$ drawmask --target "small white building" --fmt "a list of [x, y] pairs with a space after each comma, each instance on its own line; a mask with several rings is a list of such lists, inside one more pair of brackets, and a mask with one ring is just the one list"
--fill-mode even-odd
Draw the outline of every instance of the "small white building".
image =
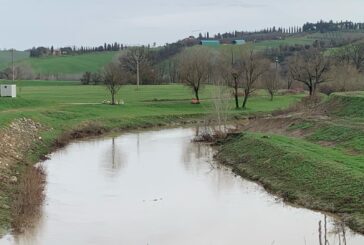
[[10, 97], [15, 98], [16, 96], [16, 85], [0, 85], [0, 96], [3, 97]]

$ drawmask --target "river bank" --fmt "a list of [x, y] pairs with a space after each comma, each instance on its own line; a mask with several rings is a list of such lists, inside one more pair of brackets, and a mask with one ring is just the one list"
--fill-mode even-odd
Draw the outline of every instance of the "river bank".
[[[236, 134], [227, 139], [220, 142], [220, 148], [216, 158], [222, 162], [231, 166], [237, 174], [260, 183], [269, 191], [281, 197], [288, 202], [312, 209], [331, 213], [339, 217], [352, 229], [363, 234], [364, 227], [364, 147], [362, 143], [364, 138], [364, 123], [361, 117], [353, 118], [354, 114], [346, 113], [353, 107], [357, 107], [358, 97], [350, 101], [350, 96], [334, 95], [325, 102], [319, 104], [314, 108], [306, 108], [275, 116], [250, 120], [241, 126], [242, 133]], [[343, 103], [337, 102], [343, 98], [349, 102]]]

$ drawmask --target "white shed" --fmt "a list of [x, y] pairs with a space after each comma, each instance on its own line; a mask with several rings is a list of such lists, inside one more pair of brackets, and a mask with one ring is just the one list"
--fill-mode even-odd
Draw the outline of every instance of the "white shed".
[[15, 98], [16, 96], [16, 85], [0, 85], [0, 93], [1, 97], [11, 97]]

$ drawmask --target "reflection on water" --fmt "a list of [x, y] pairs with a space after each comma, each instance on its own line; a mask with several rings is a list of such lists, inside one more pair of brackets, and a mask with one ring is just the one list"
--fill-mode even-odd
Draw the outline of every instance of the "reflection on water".
[[324, 214], [324, 219], [319, 221], [318, 225], [319, 241], [319, 245], [327, 245], [332, 244], [347, 245], [346, 235], [347, 231], [347, 229], [343, 223], [339, 221], [335, 221], [333, 222], [331, 230], [328, 230], [327, 216], [325, 215]]
[[184, 244], [200, 245], [205, 244], [271, 244], [290, 245], [294, 244], [335, 245], [364, 245], [364, 236], [356, 235], [339, 223], [319, 213], [286, 205], [276, 198], [268, 194], [258, 185], [236, 176], [228, 168], [213, 162], [213, 148], [203, 144], [191, 143], [194, 133], [194, 129], [172, 129], [159, 131], [126, 134], [116, 138], [96, 140], [72, 144], [65, 149], [53, 154], [50, 160], [44, 163], [47, 168], [47, 180], [46, 199], [42, 209], [42, 215], [35, 229], [30, 229], [20, 235], [9, 235], [0, 240], [0, 244], [53, 244], [129, 244], [157, 245]]
[[122, 168], [125, 161], [123, 158], [122, 148], [117, 146], [118, 145], [115, 138], [112, 138], [110, 143], [110, 147], [105, 150], [104, 157], [105, 155], [104, 161], [103, 161], [101, 166], [107, 175], [108, 174], [110, 177], [117, 176], [120, 171]]

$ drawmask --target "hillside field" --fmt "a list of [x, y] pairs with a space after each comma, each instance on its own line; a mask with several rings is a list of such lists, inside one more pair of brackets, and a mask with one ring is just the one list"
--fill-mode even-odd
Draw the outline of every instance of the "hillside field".
[[120, 52], [102, 52], [100, 53], [95, 53], [79, 55], [69, 56], [57, 56], [37, 58], [30, 58], [26, 60], [22, 61], [22, 63], [28, 64], [33, 70], [35, 74], [41, 74], [46, 75], [51, 74], [55, 75], [60, 74], [81, 74], [87, 71], [94, 72], [100, 71], [106, 64], [117, 58]]
[[[12, 52], [10, 51], [0, 51], [0, 70], [5, 68], [12, 63]], [[23, 51], [14, 51], [14, 61], [17, 62], [24, 60], [29, 59], [29, 52]]]
[[[55, 79], [59, 80], [66, 79], [78, 79], [85, 71], [95, 72], [99, 71], [108, 63], [116, 59], [121, 55], [123, 51], [117, 52], [106, 52], [85, 54], [81, 55], [55, 56], [36, 58], [29, 58], [29, 52], [21, 51], [16, 51], [14, 60], [18, 64], [23, 64], [32, 69], [34, 74], [38, 77], [42, 77], [46, 79]], [[283, 45], [287, 45], [291, 46], [298, 45], [307, 45], [311, 44], [316, 40], [322, 41], [350, 39], [364, 39], [364, 32], [351, 32], [314, 33], [296, 34], [281, 40], [267, 40], [254, 43], [249, 43], [245, 45], [222, 45], [215, 47], [209, 47], [212, 49], [222, 50], [228, 52], [235, 49], [244, 49], [253, 47], [257, 51], [262, 51], [269, 48], [277, 48]], [[0, 69], [3, 69], [10, 65], [11, 61], [11, 51], [0, 51]]]

